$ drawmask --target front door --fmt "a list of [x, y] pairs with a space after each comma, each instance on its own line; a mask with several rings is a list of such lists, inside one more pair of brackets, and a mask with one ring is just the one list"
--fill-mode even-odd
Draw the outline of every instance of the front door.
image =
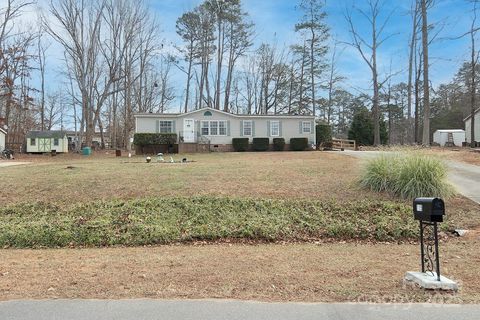
[[192, 119], [184, 119], [184, 125], [183, 132], [184, 142], [187, 143], [194, 143], [195, 141], [195, 135], [194, 120]]
[[41, 152], [50, 152], [51, 150], [51, 139], [47, 138], [39, 138], [38, 141], [38, 151]]

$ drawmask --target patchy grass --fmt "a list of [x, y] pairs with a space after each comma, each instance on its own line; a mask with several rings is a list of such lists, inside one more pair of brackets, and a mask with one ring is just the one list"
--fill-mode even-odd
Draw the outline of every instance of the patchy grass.
[[[125, 158], [116, 158], [112, 156], [96, 156], [88, 158], [74, 155], [58, 156], [49, 162], [43, 162], [53, 157], [34, 156], [35, 162], [29, 166], [1, 168], [2, 185], [9, 187], [1, 190], [0, 203], [45, 202], [69, 205], [76, 203], [86, 203], [94, 200], [127, 199], [162, 196], [182, 196], [201, 195], [282, 199], [289, 198], [329, 199], [349, 200], [369, 198], [376, 199], [377, 195], [360, 189], [355, 183], [359, 173], [358, 160], [340, 155], [317, 152], [268, 152], [266, 153], [222, 153], [183, 155], [173, 156], [177, 160], [185, 157], [196, 162], [184, 164], [152, 163], [146, 164], [143, 157]], [[30, 161], [28, 157], [21, 161]], [[68, 165], [74, 169], [66, 169]]]
[[125, 245], [130, 246], [187, 242], [202, 240], [212, 241], [230, 239], [237, 239], [259, 241], [297, 241], [317, 239], [355, 239], [385, 241], [410, 240], [417, 237], [417, 223], [411, 218], [410, 207], [400, 203], [368, 201], [338, 203], [333, 201], [236, 199], [226, 198], [199, 197], [195, 198], [163, 198], [107, 202], [101, 201], [69, 207], [61, 207], [49, 204], [15, 205], [0, 209], [0, 246], [24, 248], [36, 247], [97, 246]]
[[397, 302], [480, 303], [480, 280], [476, 266], [480, 265], [479, 240], [469, 242], [455, 240], [441, 243], [442, 274], [460, 282], [460, 291], [456, 294], [443, 294], [404, 286], [402, 280], [405, 272], [420, 270], [419, 245], [334, 243], [270, 245], [248, 245], [230, 244], [199, 246], [169, 246], [126, 248], [31, 250], [0, 250], [0, 300], [25, 299], [109, 299], [143, 298], [164, 299], [198, 299], [213, 298], [273, 301], [330, 302]]

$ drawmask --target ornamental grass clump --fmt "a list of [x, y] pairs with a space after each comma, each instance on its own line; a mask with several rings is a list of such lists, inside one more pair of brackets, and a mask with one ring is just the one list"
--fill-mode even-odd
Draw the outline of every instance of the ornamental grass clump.
[[387, 192], [404, 199], [412, 199], [418, 197], [442, 197], [447, 198], [455, 194], [451, 185], [446, 181], [447, 177], [447, 170], [442, 161], [428, 156], [411, 154], [404, 155], [382, 156], [372, 160], [368, 163], [360, 182], [362, 186], [376, 192]]

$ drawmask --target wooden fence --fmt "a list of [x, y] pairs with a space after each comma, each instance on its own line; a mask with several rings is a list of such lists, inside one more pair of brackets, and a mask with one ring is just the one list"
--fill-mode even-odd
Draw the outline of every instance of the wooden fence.
[[335, 149], [346, 149], [357, 150], [356, 147], [356, 142], [355, 140], [339, 139], [334, 139], [336, 138], [332, 139], [333, 147]]

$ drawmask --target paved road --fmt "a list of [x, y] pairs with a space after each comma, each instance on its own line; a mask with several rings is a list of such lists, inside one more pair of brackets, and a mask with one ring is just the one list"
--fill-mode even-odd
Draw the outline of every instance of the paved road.
[[49, 300], [47, 301], [18, 301], [0, 302], [0, 319], [5, 320], [125, 320], [161, 320], [165, 319], [174, 320], [218, 320], [222, 319], [231, 320], [315, 320], [348, 320], [352, 319], [383, 320], [411, 319], [420, 320], [478, 320], [480, 313], [480, 305], [449, 305], [415, 304], [396, 305], [392, 304], [382, 305], [356, 304], [317, 304], [285, 303], [267, 303], [232, 301], [176, 301], [142, 300]]
[[[480, 204], [480, 166], [473, 165], [455, 161], [446, 161], [449, 170], [448, 175], [449, 180], [459, 193], [472, 200]], [[347, 150], [340, 153], [362, 159], [371, 159], [388, 152], [382, 151], [353, 151]]]

